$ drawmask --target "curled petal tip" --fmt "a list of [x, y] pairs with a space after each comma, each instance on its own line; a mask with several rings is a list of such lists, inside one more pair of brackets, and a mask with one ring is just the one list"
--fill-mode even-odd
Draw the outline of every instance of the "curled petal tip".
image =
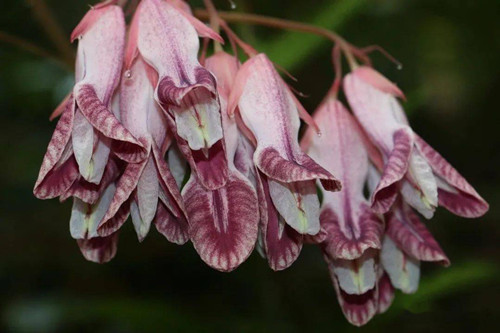
[[384, 92], [400, 98], [406, 101], [406, 98], [404, 94], [396, 85], [381, 74], [370, 67], [366, 66], [361, 66], [353, 71], [353, 74], [357, 76], [363, 80], [367, 83], [380, 90]]

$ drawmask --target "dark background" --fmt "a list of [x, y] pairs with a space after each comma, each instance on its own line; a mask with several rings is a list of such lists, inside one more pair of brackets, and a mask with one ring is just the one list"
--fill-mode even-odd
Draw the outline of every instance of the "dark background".
[[[32, 191], [41, 161], [55, 124], [48, 121], [48, 116], [72, 86], [72, 71], [62, 62], [30, 53], [5, 42], [5, 34], [0, 36], [0, 122], [1, 126], [0, 219], [0, 331], [11, 332], [253, 332], [333, 332], [356, 331], [343, 318], [319, 250], [308, 246], [294, 265], [284, 272], [273, 273], [256, 253], [231, 275], [210, 270], [198, 257], [190, 244], [181, 247], [170, 244], [153, 230], [143, 244], [138, 244], [130, 222], [124, 226], [116, 259], [104, 266], [84, 261], [69, 232], [70, 201], [61, 205], [57, 200], [41, 201], [33, 198]], [[469, 221], [439, 209], [434, 219], [427, 224], [451, 259], [453, 265], [447, 269], [430, 264], [423, 264], [420, 290], [414, 295], [398, 295], [390, 311], [372, 320], [362, 331], [440, 332], [444, 330], [482, 332], [493, 328], [499, 317], [498, 256], [499, 216], [499, 153], [500, 35], [500, 2], [496, 0], [344, 0], [330, 1], [309, 0], [265, 1], [235, 0], [239, 10], [303, 21], [334, 29], [355, 45], [380, 44], [405, 65], [401, 71], [379, 54], [373, 54], [375, 67], [402, 87], [409, 99], [405, 105], [414, 129], [447, 158], [491, 204], [490, 212], [482, 218]], [[331, 84], [333, 76], [330, 59], [330, 44], [318, 37], [249, 26], [236, 26], [242, 37], [294, 74], [300, 81], [293, 86], [311, 97], [302, 100], [307, 109], [313, 110]], [[36, 44], [57, 58], [70, 59], [69, 34], [88, 8], [84, 0], [47, 0], [46, 4], [62, 29], [64, 40], [55, 43], [57, 27], [39, 24], [46, 13], [40, 1], [2, 0], [0, 4], [0, 30]], [[221, 11], [230, 9], [227, 1], [215, 2]]]

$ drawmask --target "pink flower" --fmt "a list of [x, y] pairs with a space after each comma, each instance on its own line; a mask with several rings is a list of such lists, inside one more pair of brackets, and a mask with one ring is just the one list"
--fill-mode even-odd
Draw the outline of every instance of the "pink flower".
[[244, 262], [251, 253], [256, 243], [259, 219], [257, 195], [251, 183], [236, 167], [234, 163], [236, 152], [240, 143], [239, 133], [235, 119], [228, 116], [227, 111], [227, 102], [238, 68], [238, 62], [236, 58], [224, 52], [219, 52], [207, 59], [206, 66], [216, 77], [218, 83], [217, 87], [220, 99], [226, 158], [228, 162], [228, 179], [225, 185], [215, 190], [206, 189], [201, 183], [197, 175], [193, 172], [182, 193], [189, 219], [189, 234], [195, 248], [203, 260], [212, 267], [221, 271], [231, 271]]
[[274, 204], [279, 213], [290, 226], [300, 233], [313, 235], [319, 232], [319, 203], [316, 192], [315, 180], [320, 179], [327, 190], [336, 190], [340, 189], [340, 184], [330, 173], [320, 166], [300, 149], [297, 139], [300, 122], [296, 105], [290, 93], [267, 57], [262, 53], [249, 60], [240, 68], [229, 100], [228, 107], [230, 114], [238, 106], [243, 122], [256, 139], [257, 146], [253, 158], [255, 164], [260, 171], [268, 177], [270, 194]]
[[222, 41], [219, 36], [189, 14], [184, 6], [175, 7], [176, 1], [144, 0], [140, 4], [134, 17], [130, 31], [130, 46], [127, 50], [127, 63], [138, 53], [159, 73], [159, 79], [155, 92], [155, 98], [166, 112], [169, 126], [173, 132], [180, 149], [206, 189], [216, 189], [224, 185], [228, 179], [227, 162], [225, 158], [220, 110], [215, 80], [212, 74], [200, 65], [197, 59], [199, 47], [197, 29], [200, 34]]
[[90, 10], [73, 32], [72, 39], [79, 38], [75, 88], [66, 103], [46, 152], [34, 190], [35, 196], [44, 199], [53, 198], [64, 194], [79, 179], [94, 184], [100, 185], [111, 151], [121, 159], [132, 162], [143, 159], [144, 150], [141, 145], [119, 121], [110, 108], [114, 91], [118, 83], [122, 64], [125, 33], [125, 25], [122, 10], [115, 5], [107, 5]]
[[380, 213], [386, 213], [390, 208], [400, 191], [406, 201], [426, 217], [430, 218], [438, 204], [446, 208], [457, 215], [465, 217], [478, 217], [486, 213], [488, 205], [484, 200], [464, 178], [447, 162], [412, 130], [396, 97], [403, 97], [402, 93], [398, 88], [379, 73], [368, 67], [363, 66], [356, 69], [344, 78], [344, 88], [348, 99], [353, 111], [370, 138], [380, 150], [384, 157], [385, 164], [382, 177], [372, 197], [373, 208]]

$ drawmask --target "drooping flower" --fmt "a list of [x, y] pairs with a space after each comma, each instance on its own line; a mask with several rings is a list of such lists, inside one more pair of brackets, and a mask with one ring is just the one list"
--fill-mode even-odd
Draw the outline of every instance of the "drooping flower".
[[67, 100], [63, 112], [47, 149], [34, 190], [35, 196], [44, 199], [53, 198], [64, 194], [80, 177], [83, 182], [99, 185], [104, 175], [110, 151], [122, 159], [131, 162], [143, 159], [144, 150], [141, 145], [119, 121], [111, 109], [111, 103], [114, 91], [118, 83], [122, 64], [125, 33], [125, 24], [121, 8], [113, 5], [104, 5], [90, 10], [73, 32], [72, 39], [79, 39], [76, 69], [76, 83], [72, 94]]
[[180, 149], [206, 189], [217, 189], [225, 184], [228, 177], [227, 162], [225, 158], [220, 110], [215, 80], [211, 73], [201, 66], [198, 61], [199, 40], [196, 28], [203, 35], [222, 41], [218, 35], [192, 17], [185, 8], [174, 6], [176, 2], [156, 0], [145, 0], [140, 3], [130, 29], [130, 46], [126, 53], [132, 58], [137, 52], [159, 73], [159, 80], [155, 92], [155, 98], [166, 112], [169, 126], [173, 133]]
[[236, 58], [224, 52], [218, 52], [206, 60], [206, 66], [215, 76], [217, 80], [217, 87], [220, 99], [226, 157], [228, 162], [228, 179], [225, 185], [215, 190], [206, 189], [201, 183], [196, 173], [192, 173], [182, 192], [189, 220], [189, 234], [195, 248], [202, 259], [210, 266], [221, 271], [231, 271], [245, 261], [252, 251], [256, 243], [259, 219], [257, 196], [255, 190], [250, 182], [236, 167], [234, 163], [236, 151], [240, 142], [239, 133], [235, 119], [228, 116], [227, 111], [227, 102], [238, 68], [238, 62]]
[[369, 136], [383, 154], [385, 161], [382, 177], [372, 197], [373, 208], [380, 213], [386, 213], [395, 201], [399, 191], [407, 202], [427, 218], [432, 217], [434, 211], [438, 204], [446, 208], [456, 215], [472, 218], [482, 216], [488, 209], [488, 205], [485, 201], [463, 177], [445, 160], [416, 134], [411, 130], [403, 110], [396, 98], [403, 97], [402, 92], [392, 83], [380, 74], [369, 67], [362, 66], [356, 69], [344, 78], [344, 88], [348, 99], [354, 113]]
[[120, 115], [123, 123], [135, 137], [139, 138], [148, 149], [148, 155], [144, 160], [138, 163], [129, 163], [126, 167], [124, 172], [117, 183], [117, 188], [106, 214], [103, 216], [97, 231], [100, 236], [107, 236], [119, 229], [124, 220], [115, 221], [114, 217], [120, 210], [122, 206], [129, 206], [134, 227], [138, 237], [141, 241], [145, 238], [153, 221], [156, 227], [168, 240], [178, 244], [183, 244], [188, 240], [187, 229], [187, 222], [180, 192], [164, 158], [166, 151], [173, 141], [167, 134], [167, 125], [163, 112], [153, 97], [154, 93], [153, 85], [156, 80], [156, 73], [139, 56], [121, 80], [120, 95]]
[[304, 147], [310, 156], [316, 160], [330, 172], [335, 174], [344, 185], [340, 193], [324, 192], [323, 201], [320, 218], [323, 237], [313, 242], [319, 242], [329, 269], [339, 302], [345, 315], [352, 324], [363, 325], [376, 314], [378, 306], [378, 293], [377, 289], [378, 273], [377, 250], [382, 249], [383, 221], [372, 210], [364, 196], [363, 190], [368, 178], [368, 157], [357, 123], [341, 103], [334, 96], [329, 96], [315, 112], [313, 118], [320, 128], [322, 135], [318, 137], [310, 127], [304, 137]]
[[340, 189], [340, 183], [327, 171], [302, 151], [299, 146], [297, 137], [300, 123], [297, 108], [294, 100], [268, 58], [263, 54], [259, 54], [246, 61], [239, 71], [234, 85], [228, 105], [228, 110], [231, 114], [238, 106], [243, 122], [256, 139], [256, 148], [253, 158], [255, 164], [260, 171], [268, 177], [270, 194], [274, 205], [287, 224], [302, 234], [309, 234], [313, 235], [319, 232], [319, 204], [314, 180], [320, 179], [327, 190], [336, 190]]

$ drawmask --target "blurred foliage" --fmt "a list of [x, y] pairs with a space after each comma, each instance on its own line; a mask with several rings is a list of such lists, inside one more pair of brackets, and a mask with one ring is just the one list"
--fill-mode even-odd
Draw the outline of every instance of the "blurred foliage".
[[[294, 267], [275, 274], [257, 254], [231, 274], [216, 273], [204, 265], [189, 244], [181, 247], [170, 244], [153, 231], [144, 244], [138, 244], [129, 223], [123, 229], [117, 257], [109, 264], [97, 265], [84, 261], [68, 232], [70, 203], [36, 200], [30, 193], [54, 125], [47, 120], [52, 110], [69, 90], [73, 81], [71, 70], [53, 59], [42, 58], [0, 42], [0, 108], [2, 160], [0, 214], [0, 332], [154, 332], [166, 330], [177, 332], [296, 332], [359, 331], [344, 321], [318, 248], [306, 247]], [[497, 127], [498, 92], [500, 88], [500, 26], [498, 22], [500, 2], [496, 0], [371, 0], [327, 0], [301, 1], [235, 0], [239, 10], [308, 22], [336, 30], [356, 46], [380, 44], [405, 65], [401, 71], [379, 54], [373, 54], [375, 67], [400, 85], [409, 97], [404, 107], [409, 110], [413, 127], [462, 172], [491, 205], [491, 211], [478, 221], [465, 221], [441, 209], [428, 225], [452, 261], [452, 267], [445, 269], [429, 264], [423, 265], [420, 290], [414, 295], [397, 294], [395, 302], [388, 312], [375, 318], [363, 331], [438, 332], [444, 330], [483, 332], [492, 328], [498, 314], [498, 253], [500, 184], [498, 171], [500, 143]], [[293, 87], [311, 96], [302, 100], [307, 109], [313, 110], [331, 84], [333, 77], [329, 42], [315, 36], [243, 25], [237, 27], [238, 33], [299, 79]], [[29, 1], [3, 0], [0, 4], [0, 31], [31, 41], [55, 56], [59, 49], [40, 27]], [[85, 0], [46, 0], [67, 36], [87, 9]], [[229, 10], [229, 2], [221, 0], [215, 3], [221, 10]], [[202, 1], [193, 1], [199, 7]]]

